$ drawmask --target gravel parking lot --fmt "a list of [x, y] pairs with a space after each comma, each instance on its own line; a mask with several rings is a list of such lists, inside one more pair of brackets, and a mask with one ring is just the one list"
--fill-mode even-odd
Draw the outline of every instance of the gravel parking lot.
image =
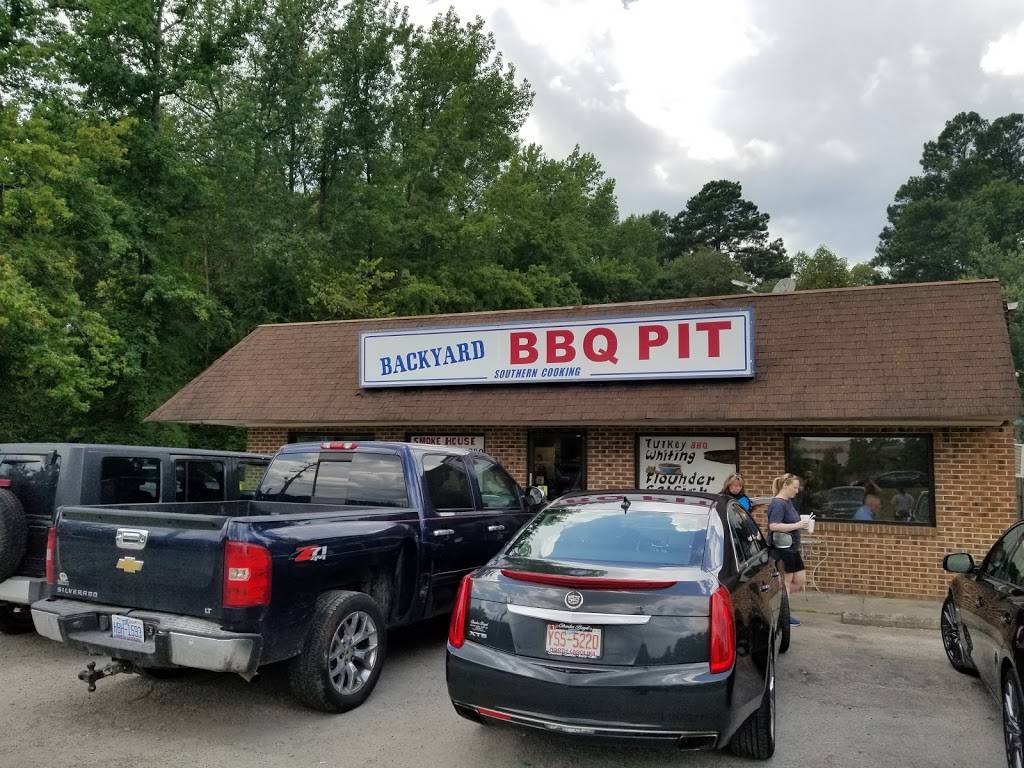
[[[290, 700], [283, 670], [271, 668], [250, 685], [238, 678], [195, 672], [174, 681], [154, 682], [126, 674], [101, 682], [93, 695], [75, 678], [86, 657], [37, 636], [0, 636], [0, 766], [27, 768], [57, 765], [96, 766], [159, 764], [226, 768], [332, 766], [351, 768], [358, 766], [478, 768], [484, 766], [515, 768], [576, 765], [639, 768], [677, 764], [699, 767], [745, 764], [725, 753], [680, 753], [668, 748], [589, 746], [548, 734], [479, 727], [455, 716], [445, 694], [443, 660], [445, 625], [437, 622], [393, 634], [391, 656], [378, 688], [365, 706], [346, 715], [330, 716], [304, 710]], [[978, 682], [955, 673], [946, 662], [937, 632], [846, 626], [830, 616], [806, 616], [804, 625], [794, 630], [793, 650], [779, 662], [779, 747], [770, 765], [823, 767], [969, 765], [976, 768], [1005, 766], [999, 711]]]

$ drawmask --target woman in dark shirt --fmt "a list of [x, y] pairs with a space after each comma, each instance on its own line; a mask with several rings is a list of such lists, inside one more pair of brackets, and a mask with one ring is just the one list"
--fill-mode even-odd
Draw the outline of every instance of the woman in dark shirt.
[[745, 511], [750, 512], [751, 508], [751, 502], [744, 490], [744, 479], [737, 473], [732, 473], [726, 479], [720, 493], [727, 495], [736, 500]]
[[[801, 532], [809, 527], [808, 521], [802, 520], [791, 500], [800, 492], [800, 478], [789, 473], [776, 478], [773, 482], [774, 499], [770, 502], [767, 513], [770, 533], [774, 544], [774, 533], [791, 533], [793, 540], [792, 546], [785, 549], [773, 548], [774, 558], [782, 563], [785, 573], [784, 577], [787, 593], [803, 590], [806, 583], [806, 573], [800, 550]], [[790, 621], [791, 625], [800, 625], [799, 621], [791, 613]]]

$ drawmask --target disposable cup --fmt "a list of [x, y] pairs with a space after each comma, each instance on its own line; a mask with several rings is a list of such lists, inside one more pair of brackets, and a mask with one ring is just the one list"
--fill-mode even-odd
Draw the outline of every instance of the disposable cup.
[[805, 514], [800, 515], [802, 521], [809, 521], [809, 526], [807, 529], [807, 533], [813, 533], [815, 526], [815, 521], [811, 515]]

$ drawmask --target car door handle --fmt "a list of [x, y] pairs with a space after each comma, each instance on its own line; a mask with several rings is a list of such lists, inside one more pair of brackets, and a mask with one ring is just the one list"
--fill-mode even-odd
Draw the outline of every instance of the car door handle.
[[488, 532], [500, 532], [505, 530], [505, 526], [500, 524], [495, 524], [487, 526]]
[[432, 535], [436, 537], [445, 537], [454, 535], [455, 531], [452, 529], [437, 529], [433, 531]]
[[769, 591], [770, 587], [768, 584], [761, 584], [759, 587], [760, 592], [764, 593]]

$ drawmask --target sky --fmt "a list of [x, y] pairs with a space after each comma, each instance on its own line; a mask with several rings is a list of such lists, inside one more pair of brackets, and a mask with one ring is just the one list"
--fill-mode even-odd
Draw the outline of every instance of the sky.
[[521, 136], [542, 145], [549, 156], [564, 157], [577, 145], [596, 156], [615, 183], [621, 215], [661, 209], [674, 214], [709, 180], [724, 178], [740, 181], [746, 196], [771, 216], [771, 236], [782, 236], [790, 253], [824, 244], [853, 263], [872, 259], [887, 208], [900, 184], [917, 172], [923, 143], [938, 136], [946, 121], [961, 111], [975, 110], [988, 119], [1024, 109], [1024, 2], [1018, 0], [724, 0], [406, 0], [413, 22], [425, 24], [452, 4], [463, 20], [482, 16], [506, 58], [537, 94]]

